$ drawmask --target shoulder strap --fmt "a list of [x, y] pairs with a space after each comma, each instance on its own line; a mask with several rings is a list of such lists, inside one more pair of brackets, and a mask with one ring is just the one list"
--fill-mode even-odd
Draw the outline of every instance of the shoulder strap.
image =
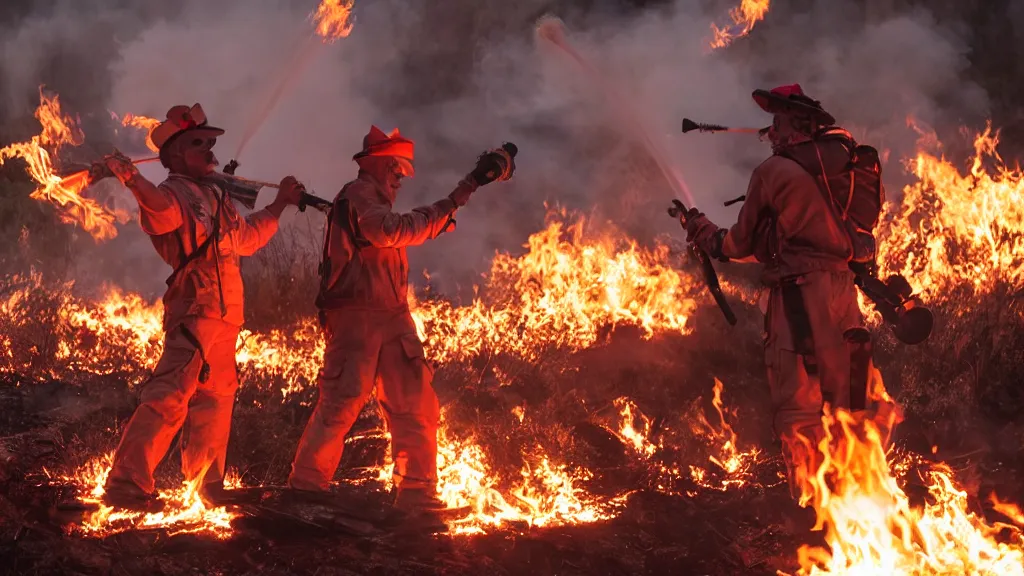
[[183, 258], [169, 276], [166, 281], [167, 285], [171, 285], [176, 278], [186, 267], [208, 251], [209, 247], [217, 240], [219, 236], [221, 215], [224, 202], [222, 196], [214, 193], [217, 204], [213, 220], [213, 228], [210, 234], [206, 238], [201, 245], [195, 246], [196, 242], [195, 227], [192, 218], [188, 218], [188, 224], [192, 231], [192, 235], [194, 249], [185, 256], [184, 249], [184, 244], [179, 231], [178, 236], [179, 245], [182, 249]]

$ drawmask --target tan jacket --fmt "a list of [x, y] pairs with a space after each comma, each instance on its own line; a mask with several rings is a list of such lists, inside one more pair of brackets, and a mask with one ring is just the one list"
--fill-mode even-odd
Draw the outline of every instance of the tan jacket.
[[[278, 219], [266, 210], [257, 211], [246, 218], [240, 216], [229, 197], [214, 184], [201, 183], [181, 175], [173, 174], [157, 187], [170, 201], [167, 208], [159, 211], [140, 206], [140, 223], [163, 260], [178, 272], [168, 279], [168, 288], [164, 296], [164, 329], [168, 330], [190, 316], [222, 320], [234, 326], [242, 326], [244, 319], [244, 299], [239, 257], [251, 255], [266, 244], [278, 229]], [[186, 258], [202, 246], [213, 230], [218, 198], [222, 198], [218, 241], [207, 246], [203, 253], [187, 264], [184, 269], [178, 270]]]
[[321, 309], [341, 309], [391, 310], [408, 307], [408, 264], [406, 247], [418, 245], [439, 235], [451, 214], [457, 209], [454, 202], [447, 198], [404, 214], [392, 212], [394, 193], [361, 170], [358, 178], [347, 184], [335, 198], [325, 242], [321, 273], [322, 279], [316, 306]]
[[781, 278], [794, 277], [814, 271], [846, 271], [852, 251], [849, 238], [832, 212], [814, 178], [796, 162], [785, 157], [773, 155], [754, 170], [737, 223], [730, 228], [723, 242], [723, 255], [733, 259], [740, 259], [752, 256], [767, 266], [762, 277], [766, 284], [773, 285]]

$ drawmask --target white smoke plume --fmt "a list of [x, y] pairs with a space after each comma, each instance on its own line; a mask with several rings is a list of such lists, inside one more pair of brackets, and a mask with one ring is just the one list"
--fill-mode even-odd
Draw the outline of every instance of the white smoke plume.
[[[515, 180], [482, 188], [458, 215], [458, 230], [411, 251], [413, 272], [427, 268], [438, 287], [451, 291], [475, 280], [496, 250], [515, 250], [542, 225], [546, 201], [612, 220], [642, 241], [662, 232], [683, 234], [665, 212], [672, 194], [641, 150], [618, 125], [595, 87], [567, 58], [534, 42], [533, 22], [547, 11], [566, 20], [571, 42], [627, 95], [655, 138], [661, 139], [700, 207], [721, 226], [733, 223], [739, 206], [724, 208], [721, 202], [744, 193], [751, 170], [770, 153], [767, 145], [748, 135], [680, 133], [681, 118], [760, 128], [771, 121], [750, 98], [752, 90], [797, 82], [865, 142], [890, 152], [886, 182], [891, 195], [899, 192], [903, 157], [911, 154], [917, 135], [905, 125], [909, 115], [929, 125], [983, 120], [988, 110], [985, 92], [966, 78], [968, 42], [960, 30], [922, 10], [866, 12], [853, 0], [817, 0], [799, 8], [778, 0], [752, 34], [724, 51], [707, 52], [711, 21], [720, 22], [734, 2], [675, 1], [639, 10], [561, 10], [552, 2], [356, 0], [354, 29], [349, 37], [318, 47], [315, 57], [287, 92], [242, 155], [239, 175], [274, 181], [292, 173], [323, 197], [330, 197], [357, 172], [351, 159], [372, 122], [386, 130], [396, 127], [417, 143], [417, 176], [404, 185], [396, 207], [403, 210], [444, 197], [484, 150], [512, 140], [520, 149]], [[231, 159], [250, 114], [281, 75], [298, 46], [313, 30], [308, 18], [316, 0], [190, 0], [154, 16], [156, 8], [104, 12], [102, 0], [92, 0], [94, 12], [119, 25], [137, 25], [118, 45], [116, 58], [106, 61], [110, 95], [104, 109], [161, 117], [171, 105], [202, 103], [212, 123], [228, 130], [216, 148], [222, 164]], [[24, 19], [13, 38], [35, 37], [44, 22], [62, 22], [56, 33], [80, 40], [87, 37], [82, 10], [67, 2], [45, 19]], [[38, 83], [29, 62], [12, 56], [8, 39], [2, 65], [15, 95]], [[163, 266], [142, 234], [125, 232], [117, 245], [138, 261]], [[286, 217], [285, 226], [320, 226], [315, 216]], [[163, 179], [162, 168], [150, 164], [142, 173], [155, 180]], [[140, 265], [144, 282], [161, 276]], [[76, 50], [90, 51], [89, 42], [79, 41]], [[112, 250], [100, 244], [97, 255]]]

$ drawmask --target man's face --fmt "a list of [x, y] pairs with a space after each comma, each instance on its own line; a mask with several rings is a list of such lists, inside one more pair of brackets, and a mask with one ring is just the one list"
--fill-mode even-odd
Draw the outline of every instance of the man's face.
[[400, 189], [402, 182], [406, 175], [405, 171], [399, 161], [395, 158], [389, 158], [389, 161], [386, 166], [387, 171], [385, 177], [386, 183], [392, 190], [396, 192]]
[[212, 149], [216, 142], [216, 138], [210, 135], [199, 133], [195, 134], [182, 134], [176, 143], [178, 148], [176, 171], [191, 177], [198, 178], [205, 176], [213, 172], [219, 163]]
[[777, 152], [782, 149], [803, 140], [808, 139], [794, 127], [791, 115], [776, 114], [773, 119], [773, 123], [767, 134], [768, 138], [771, 143], [773, 152]]

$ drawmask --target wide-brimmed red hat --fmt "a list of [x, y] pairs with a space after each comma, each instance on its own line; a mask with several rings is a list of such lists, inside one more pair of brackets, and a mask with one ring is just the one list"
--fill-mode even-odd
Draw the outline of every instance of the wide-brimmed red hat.
[[761, 89], [755, 90], [752, 95], [756, 103], [765, 111], [772, 114], [795, 114], [816, 117], [824, 124], [831, 125], [835, 123], [834, 117], [823, 109], [820, 102], [805, 95], [799, 83], [775, 88], [769, 91]]
[[196, 103], [191, 107], [184, 105], [177, 105], [168, 110], [167, 119], [155, 127], [150, 133], [150, 139], [157, 148], [161, 150], [182, 134], [202, 132], [209, 136], [214, 137], [224, 134], [223, 129], [208, 125], [207, 117], [200, 104]]
[[390, 134], [386, 134], [374, 124], [363, 140], [363, 150], [353, 156], [353, 160], [371, 156], [390, 156], [398, 159], [406, 176], [412, 177], [414, 173], [413, 161], [414, 157], [414, 144], [412, 140], [402, 137], [398, 129], [394, 129]]

